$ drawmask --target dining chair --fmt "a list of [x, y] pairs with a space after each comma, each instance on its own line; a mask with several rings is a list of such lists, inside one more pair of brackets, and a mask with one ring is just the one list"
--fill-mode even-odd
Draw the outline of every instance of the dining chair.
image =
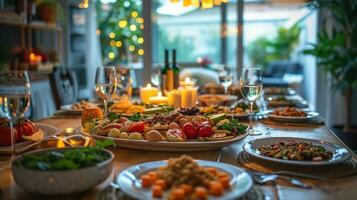
[[52, 74], [50, 74], [50, 82], [53, 95], [53, 96], [55, 100], [57, 110], [58, 109], [63, 105], [72, 104], [78, 101], [78, 86], [77, 79], [76, 75], [74, 71], [66, 67], [60, 67], [55, 67]]

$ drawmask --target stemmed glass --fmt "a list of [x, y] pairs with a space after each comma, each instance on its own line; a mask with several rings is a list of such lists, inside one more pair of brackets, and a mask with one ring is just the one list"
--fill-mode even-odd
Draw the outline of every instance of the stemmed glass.
[[151, 78], [151, 82], [157, 87], [160, 87], [160, 81], [161, 71], [161, 67], [157, 65], [156, 66], [152, 66]]
[[[15, 147], [16, 141], [16, 131], [13, 127], [14, 123], [21, 117], [22, 117], [29, 107], [30, 103], [30, 83], [27, 71], [1, 71], [0, 74], [0, 117], [8, 120], [9, 122], [10, 134], [9, 138], [11, 145], [11, 153], [10, 164], [13, 159], [15, 155], [16, 151]], [[0, 134], [9, 134], [4, 132], [0, 132]]]
[[228, 94], [228, 88], [233, 82], [232, 70], [226, 67], [224, 67], [219, 73], [219, 80], [222, 85], [223, 85], [224, 89], [224, 93], [227, 94]]
[[253, 122], [252, 124], [253, 116], [253, 105], [255, 101], [259, 98], [262, 92], [263, 85], [262, 74], [261, 70], [258, 68], [244, 68], [240, 78], [240, 84], [241, 92], [244, 98], [249, 101], [250, 105], [250, 122], [248, 132], [248, 134], [253, 135], [258, 135], [263, 134], [259, 131], [253, 129]]
[[130, 68], [122, 66], [118, 66], [120, 67], [115, 67], [116, 71], [117, 84], [116, 87], [116, 93], [120, 98], [126, 95], [127, 95], [128, 99], [130, 100], [132, 96], [132, 80], [130, 74]]
[[115, 67], [98, 67], [96, 72], [95, 85], [95, 89], [98, 96], [103, 100], [104, 106], [104, 115], [106, 118], [108, 113], [107, 102], [111, 96], [115, 93], [117, 82], [116, 72]]

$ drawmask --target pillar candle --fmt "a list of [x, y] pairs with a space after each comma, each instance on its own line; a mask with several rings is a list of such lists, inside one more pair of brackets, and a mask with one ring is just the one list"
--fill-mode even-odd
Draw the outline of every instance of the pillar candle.
[[181, 93], [181, 108], [187, 108], [194, 107], [196, 106], [197, 92], [197, 88], [195, 87], [185, 87], [180, 89]]
[[148, 104], [149, 102], [149, 98], [152, 97], [157, 96], [158, 94], [158, 89], [155, 87], [153, 87], [149, 84], [147, 84], [147, 86], [143, 88], [140, 89], [140, 98], [142, 102]]
[[164, 96], [163, 97], [161, 92], [158, 92], [158, 96], [150, 97], [149, 99], [149, 103], [152, 104], [162, 105], [163, 104], [168, 104], [168, 97]]
[[180, 108], [181, 104], [181, 91], [179, 90], [172, 90], [172, 91], [168, 93], [168, 97], [169, 105], [173, 106], [175, 108]]
[[191, 80], [189, 77], [186, 77], [185, 80], [180, 82], [180, 86], [183, 87], [193, 87], [194, 86], [194, 82], [192, 81]]

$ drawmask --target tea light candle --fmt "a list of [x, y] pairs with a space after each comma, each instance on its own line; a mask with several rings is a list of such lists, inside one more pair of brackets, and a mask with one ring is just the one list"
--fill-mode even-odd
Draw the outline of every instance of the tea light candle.
[[190, 77], [186, 77], [185, 80], [180, 82], [180, 85], [183, 87], [193, 87], [195, 83], [192, 81], [191, 81]]
[[149, 102], [149, 98], [152, 97], [157, 96], [158, 94], [158, 88], [154, 87], [151, 86], [151, 84], [147, 84], [147, 86], [143, 88], [140, 89], [140, 98], [142, 102], [148, 104]]
[[169, 105], [173, 106], [175, 108], [180, 108], [181, 104], [181, 91], [177, 90], [172, 90], [172, 91], [168, 93], [168, 99]]
[[149, 99], [149, 103], [152, 104], [158, 104], [156, 105], [164, 104], [168, 104], [168, 97], [162, 96], [162, 93], [160, 92], [158, 92], [158, 96], [150, 97]]
[[197, 92], [197, 88], [193, 87], [187, 87], [185, 88], [181, 88], [181, 108], [187, 108], [194, 107], [196, 106]]

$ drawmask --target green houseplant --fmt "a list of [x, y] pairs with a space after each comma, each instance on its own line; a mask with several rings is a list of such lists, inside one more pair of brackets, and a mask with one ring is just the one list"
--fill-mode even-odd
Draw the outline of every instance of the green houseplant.
[[312, 9], [326, 10], [332, 15], [328, 18], [334, 21], [333, 26], [328, 27], [325, 20], [322, 29], [318, 36], [318, 44], [312, 44], [311, 49], [304, 50], [304, 53], [312, 55], [316, 57], [318, 66], [322, 68], [327, 74], [331, 75], [332, 79], [332, 87], [337, 91], [341, 92], [345, 100], [346, 112], [346, 122], [344, 128], [344, 132], [352, 132], [352, 126], [351, 122], [352, 118], [352, 109], [351, 105], [353, 88], [354, 90], [357, 86], [357, 8], [357, 0], [336, 0], [332, 1], [322, 0], [313, 0], [307, 3], [307, 6]]
[[289, 28], [281, 27], [277, 28], [277, 35], [271, 39], [264, 37], [259, 38], [251, 43], [248, 47], [248, 55], [251, 60], [253, 66], [257, 66], [266, 67], [271, 61], [282, 60], [288, 60], [291, 54], [295, 47], [298, 43], [301, 30], [301, 28], [296, 24]]

